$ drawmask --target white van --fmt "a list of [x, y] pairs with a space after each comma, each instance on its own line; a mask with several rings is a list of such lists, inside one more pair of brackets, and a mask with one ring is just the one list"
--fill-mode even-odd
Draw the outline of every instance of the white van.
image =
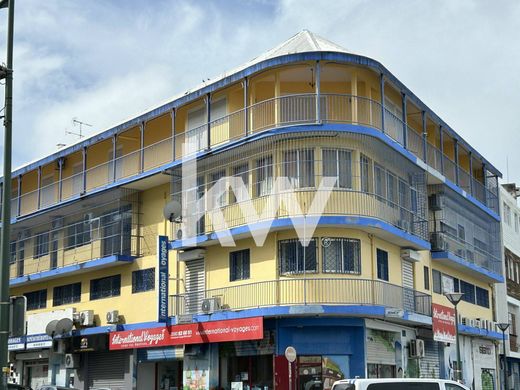
[[469, 388], [456, 382], [448, 380], [429, 379], [397, 378], [393, 378], [391, 379], [348, 379], [337, 381], [333, 384], [332, 390], [469, 390]]

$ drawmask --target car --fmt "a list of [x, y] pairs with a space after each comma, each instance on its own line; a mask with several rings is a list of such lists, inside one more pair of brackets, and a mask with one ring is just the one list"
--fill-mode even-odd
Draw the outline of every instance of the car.
[[74, 388], [69, 387], [52, 385], [43, 385], [39, 387], [38, 390], [79, 390]]
[[7, 385], [7, 389], [10, 390], [33, 390], [28, 386], [26, 386], [18, 384], [8, 383]]
[[449, 380], [431, 379], [398, 378], [392, 378], [390, 379], [346, 379], [337, 381], [332, 385], [332, 390], [469, 390], [469, 388], [457, 382]]

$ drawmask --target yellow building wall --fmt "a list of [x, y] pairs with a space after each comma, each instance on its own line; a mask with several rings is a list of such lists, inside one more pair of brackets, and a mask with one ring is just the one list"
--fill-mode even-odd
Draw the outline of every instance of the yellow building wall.
[[123, 178], [132, 176], [140, 172], [140, 128], [139, 126], [135, 126], [130, 129], [117, 135], [117, 147], [119, 151], [119, 157], [116, 162], [117, 165], [116, 170], [117, 178]]
[[87, 150], [87, 190], [97, 188], [107, 184], [108, 182], [112, 181], [113, 175], [112, 164], [107, 163], [113, 159], [113, 139], [107, 139], [91, 146]]
[[27, 173], [22, 176], [21, 193], [21, 214], [26, 214], [36, 210], [38, 206], [38, 195], [37, 191], [38, 187], [38, 170], [34, 170]]

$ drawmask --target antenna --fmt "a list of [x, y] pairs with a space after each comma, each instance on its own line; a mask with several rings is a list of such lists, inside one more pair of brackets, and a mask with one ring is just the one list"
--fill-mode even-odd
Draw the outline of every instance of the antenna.
[[92, 127], [92, 125], [88, 123], [79, 120], [77, 119], [79, 118], [76, 117], [72, 118], [72, 123], [73, 127], [79, 126], [79, 131], [77, 132], [70, 131], [66, 130], [65, 132], [66, 136], [67, 134], [74, 135], [78, 136], [80, 139], [84, 137], [83, 132], [83, 126]]

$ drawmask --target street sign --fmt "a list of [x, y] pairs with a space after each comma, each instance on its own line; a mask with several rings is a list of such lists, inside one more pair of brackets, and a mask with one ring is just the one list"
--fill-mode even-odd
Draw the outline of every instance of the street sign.
[[25, 296], [14, 296], [10, 298], [10, 313], [9, 336], [12, 337], [18, 337], [25, 336], [26, 332], [26, 311], [27, 301]]
[[285, 351], [285, 356], [287, 360], [291, 363], [292, 363], [296, 360], [297, 354], [295, 348], [291, 346], [288, 346]]

